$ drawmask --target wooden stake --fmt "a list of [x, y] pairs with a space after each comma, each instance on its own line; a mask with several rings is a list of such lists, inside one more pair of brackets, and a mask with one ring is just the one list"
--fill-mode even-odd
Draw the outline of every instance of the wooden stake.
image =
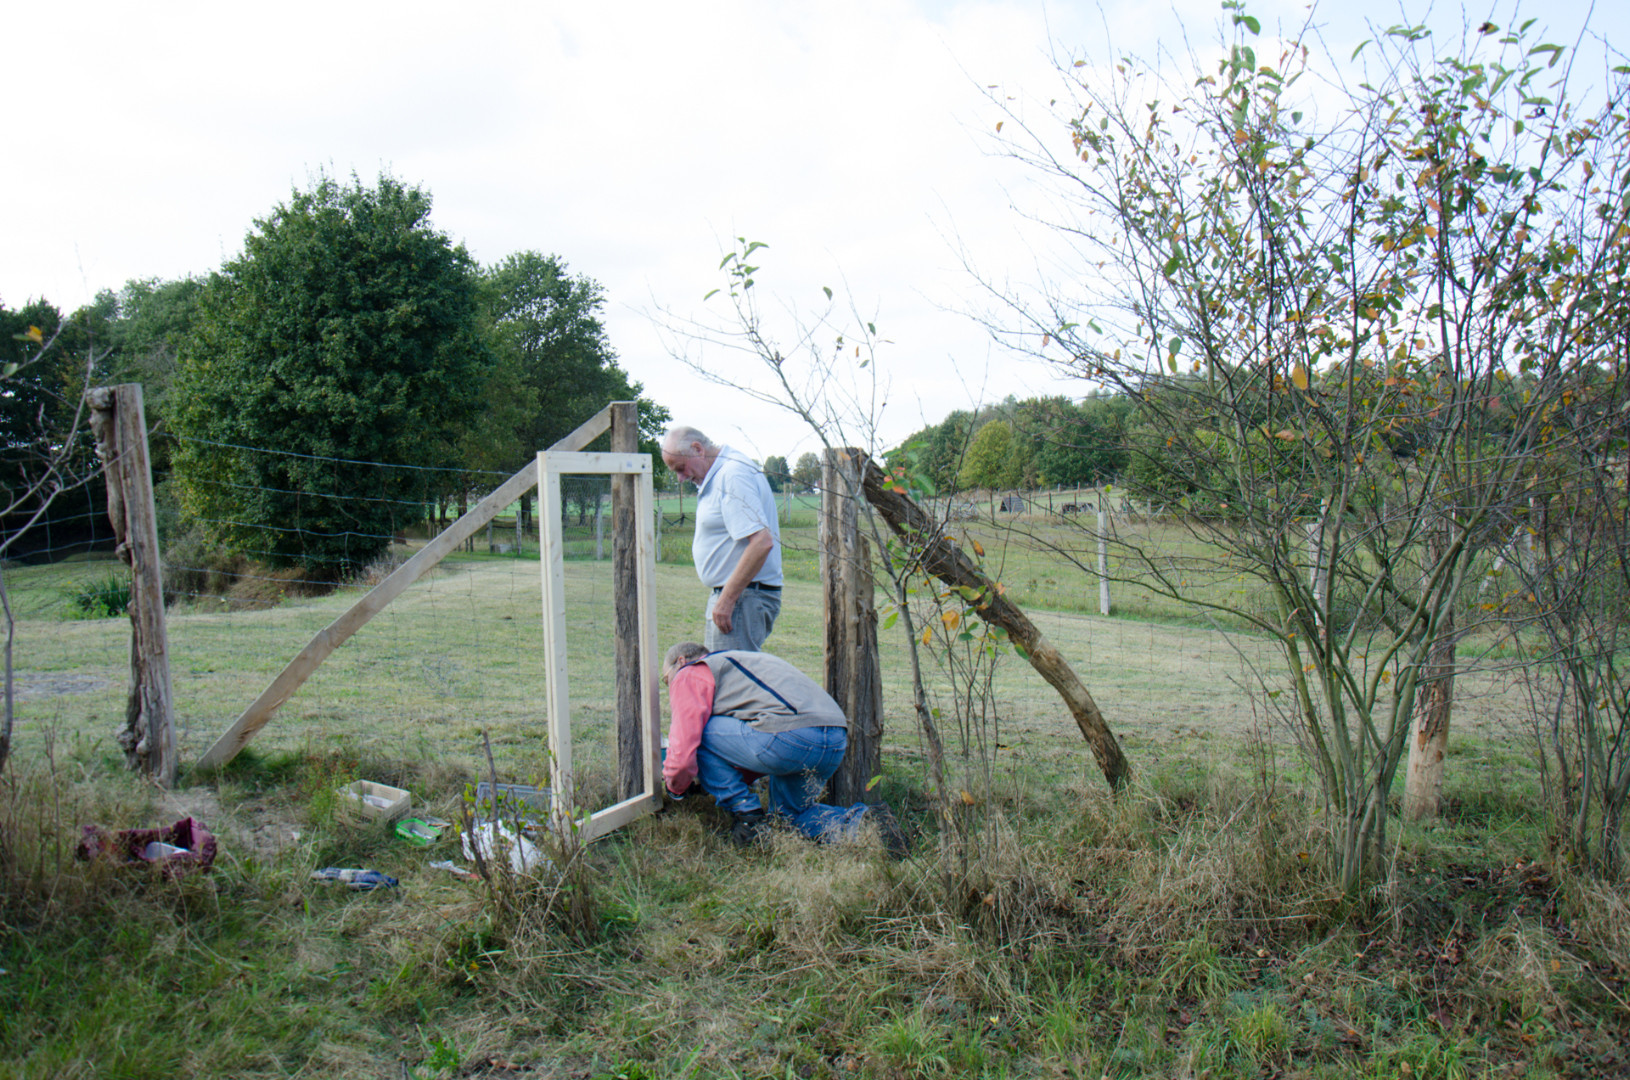
[[118, 556], [132, 568], [129, 614], [132, 625], [129, 694], [125, 720], [118, 737], [130, 769], [143, 768], [165, 788], [173, 787], [178, 765], [167, 645], [162, 565], [159, 548], [141, 384], [125, 384], [88, 390], [86, 396], [108, 484], [108, 513], [118, 541]]

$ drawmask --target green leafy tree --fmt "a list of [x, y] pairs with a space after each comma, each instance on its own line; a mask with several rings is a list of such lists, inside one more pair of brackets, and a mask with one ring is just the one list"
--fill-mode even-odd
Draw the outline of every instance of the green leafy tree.
[[1039, 399], [1024, 403], [1023, 420], [1036, 446], [1034, 468], [1041, 484], [1075, 486], [1105, 483], [1126, 468], [1126, 419], [1132, 410], [1129, 398], [1090, 397], [1080, 404], [1063, 397]]
[[91, 481], [99, 468], [84, 413], [83, 392], [99, 376], [104, 355], [94, 331], [99, 322], [88, 309], [66, 318], [49, 301], [37, 300], [16, 311], [0, 306], [0, 556], [60, 557], [85, 550], [87, 545], [111, 536], [106, 520], [105, 486]]
[[785, 457], [775, 455], [771, 455], [764, 458], [763, 469], [767, 482], [773, 492], [780, 493], [791, 478], [791, 473]]
[[356, 571], [382, 553], [397, 528], [420, 518], [435, 469], [454, 465], [453, 451], [473, 418], [496, 360], [478, 328], [476, 271], [467, 253], [430, 224], [431, 196], [383, 175], [374, 188], [322, 178], [256, 223], [240, 255], [208, 280], [192, 330], [181, 351], [170, 413], [179, 438], [174, 465], [185, 504], [216, 542], [282, 565], [303, 565], [314, 577], [336, 579]]
[[792, 479], [798, 490], [808, 491], [818, 488], [821, 482], [822, 470], [820, 459], [812, 452], [805, 452], [799, 458], [793, 470]]
[[985, 488], [990, 489], [1018, 486], [1007, 481], [1016, 479], [1014, 443], [1012, 427], [1006, 420], [991, 420], [979, 429], [968, 449], [957, 476], [957, 486], [963, 489]]
[[571, 275], [565, 262], [557, 256], [528, 251], [510, 255], [482, 273], [481, 303], [495, 349], [514, 365], [529, 394], [529, 406], [516, 434], [527, 455], [552, 445], [612, 401], [637, 399], [641, 389], [619, 366], [601, 320], [605, 300], [603, 287], [589, 277]]

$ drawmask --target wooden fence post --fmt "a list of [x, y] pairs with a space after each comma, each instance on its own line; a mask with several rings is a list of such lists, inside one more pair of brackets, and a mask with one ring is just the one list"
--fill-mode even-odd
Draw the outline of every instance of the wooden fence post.
[[124, 722], [117, 735], [129, 768], [145, 770], [166, 789], [174, 785], [178, 763], [166, 634], [162, 565], [159, 549], [141, 384], [123, 384], [87, 390], [93, 429], [108, 484], [108, 514], [118, 541], [118, 556], [132, 568], [129, 613], [132, 625], [129, 694]]
[[[631, 799], [645, 790], [641, 728], [641, 676], [638, 643], [639, 638], [635, 479], [630, 473], [612, 478], [613, 588], [615, 599], [615, 646], [619, 799]], [[637, 452], [639, 439], [637, 405], [633, 402], [613, 402], [611, 409], [610, 446], [611, 452]]]
[[825, 601], [825, 689], [840, 705], [849, 721], [847, 752], [828, 786], [832, 803], [843, 806], [865, 801], [869, 782], [880, 772], [882, 731], [881, 683], [870, 547], [858, 528], [862, 495], [861, 452], [852, 448], [827, 448], [823, 455], [821, 515], [820, 519], [821, 569]]
[[1105, 507], [1102, 495], [1095, 500], [1097, 517], [1097, 564], [1099, 584], [1099, 600], [1100, 614], [1105, 617], [1111, 614], [1111, 595], [1108, 574], [1107, 543], [1108, 530], [1111, 526], [1110, 512]]

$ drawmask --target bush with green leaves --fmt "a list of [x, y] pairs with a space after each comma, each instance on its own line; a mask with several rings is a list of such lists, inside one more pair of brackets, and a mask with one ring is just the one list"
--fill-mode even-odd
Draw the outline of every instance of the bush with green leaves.
[[279, 566], [302, 565], [313, 578], [341, 579], [370, 564], [389, 544], [394, 531], [420, 518], [439, 468], [452, 466], [495, 359], [478, 329], [477, 276], [470, 255], [430, 224], [431, 195], [383, 175], [374, 188], [322, 178], [256, 223], [241, 254], [210, 279], [203, 292], [192, 335], [185, 341], [172, 400], [175, 473], [186, 510], [204, 524], [212, 542]]

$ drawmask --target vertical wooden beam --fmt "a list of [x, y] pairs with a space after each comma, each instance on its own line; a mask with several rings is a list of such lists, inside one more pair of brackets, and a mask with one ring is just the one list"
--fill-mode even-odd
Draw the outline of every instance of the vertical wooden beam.
[[129, 614], [132, 625], [129, 695], [124, 723], [117, 736], [126, 753], [127, 767], [144, 769], [166, 789], [174, 784], [178, 764], [166, 632], [162, 566], [159, 549], [141, 384], [122, 384], [86, 392], [108, 485], [109, 516], [118, 541], [118, 554], [132, 572]]
[[[570, 734], [566, 633], [564, 606], [563, 528], [545, 528], [540, 535], [540, 557], [542, 605], [542, 625], [545, 647], [546, 692], [551, 773], [552, 809], [555, 816], [574, 817], [575, 787], [572, 768], [572, 744]], [[560, 475], [547, 469], [545, 452], [538, 452], [536, 469], [540, 495], [540, 513], [544, 521], [556, 526], [560, 523], [563, 510]]]
[[879, 772], [882, 731], [881, 691], [870, 551], [859, 529], [859, 507], [862, 494], [859, 450], [828, 448], [823, 457], [821, 517], [821, 568], [825, 600], [825, 687], [849, 719], [848, 750], [828, 786], [832, 803], [846, 805], [864, 801], [868, 783]]
[[[644, 789], [641, 693], [644, 685], [639, 651], [640, 597], [636, 586], [641, 536], [637, 520], [643, 501], [636, 498], [636, 477], [630, 473], [613, 475], [611, 485], [613, 548], [613, 571], [618, 757], [618, 789], [620, 797], [628, 800]], [[637, 453], [639, 437], [637, 407], [635, 402], [616, 402], [611, 405], [610, 448], [613, 453]]]
[[1101, 615], [1106, 616], [1111, 614], [1111, 595], [1108, 574], [1107, 543], [1108, 530], [1111, 526], [1110, 511], [1104, 506], [1104, 497], [1101, 492], [1096, 501], [1097, 525], [1097, 564], [1099, 584], [1099, 606]]

